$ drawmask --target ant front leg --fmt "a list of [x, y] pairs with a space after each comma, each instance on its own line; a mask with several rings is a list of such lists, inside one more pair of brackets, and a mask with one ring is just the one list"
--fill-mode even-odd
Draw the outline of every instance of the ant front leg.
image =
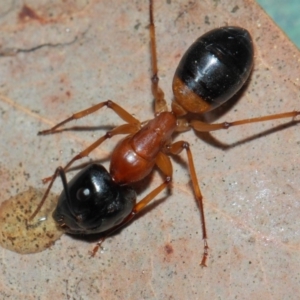
[[202, 234], [204, 242], [204, 251], [202, 260], [200, 264], [202, 266], [206, 266], [206, 262], [208, 255], [208, 251], [207, 236], [205, 218], [203, 203], [203, 197], [199, 186], [192, 155], [189, 144], [187, 142], [183, 141], [178, 141], [168, 146], [167, 149], [169, 154], [177, 155], [185, 149], [187, 154], [190, 173], [193, 188], [195, 196], [200, 212], [202, 227]]
[[[115, 135], [122, 134], [130, 134], [134, 133], [140, 129], [141, 125], [140, 121], [135, 118], [129, 113], [117, 104], [110, 100], [107, 100], [82, 111], [76, 113], [56, 125], [50, 129], [41, 131], [37, 134], [42, 135], [50, 134], [56, 132], [58, 128], [73, 120], [77, 120], [95, 112], [105, 106], [111, 109], [122, 119], [127, 123], [117, 127], [112, 130], [107, 132], [104, 136], [100, 138], [84, 150], [70, 160], [63, 169], [66, 171], [75, 161], [87, 156], [95, 149], [107, 139]], [[44, 178], [42, 181], [45, 183], [50, 182], [55, 175]]]
[[34, 218], [40, 210], [45, 202], [46, 199], [49, 193], [54, 182], [58, 175], [60, 175], [63, 185], [64, 190], [67, 195], [68, 199], [70, 199], [69, 195], [68, 194], [67, 181], [65, 173], [63, 168], [62, 167], [58, 167], [55, 171], [54, 175], [51, 177], [51, 181], [39, 204], [31, 216], [30, 215], [29, 221], [33, 220]]
[[[123, 124], [106, 133], [106, 134], [97, 140], [92, 144], [88, 147], [72, 158], [66, 165], [63, 169], [66, 172], [75, 161], [87, 156], [95, 149], [99, 146], [107, 139], [119, 134], [132, 134], [136, 132], [140, 129], [140, 125], [136, 124]], [[42, 180], [44, 184], [52, 180], [55, 176], [55, 173], [54, 175], [47, 177]]]

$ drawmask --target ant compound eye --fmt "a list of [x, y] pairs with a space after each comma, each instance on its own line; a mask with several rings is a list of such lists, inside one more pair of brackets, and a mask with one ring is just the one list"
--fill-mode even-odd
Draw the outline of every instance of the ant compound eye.
[[85, 201], [89, 199], [91, 195], [91, 192], [89, 188], [81, 188], [77, 191], [76, 196], [79, 201]]

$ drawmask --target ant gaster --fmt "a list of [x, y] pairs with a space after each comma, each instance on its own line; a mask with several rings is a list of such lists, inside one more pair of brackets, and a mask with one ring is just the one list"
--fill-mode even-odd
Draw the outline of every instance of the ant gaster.
[[[103, 237], [94, 249], [94, 255], [106, 237], [126, 224], [162, 191], [168, 187], [172, 180], [173, 171], [170, 156], [178, 155], [184, 150], [187, 156], [194, 194], [200, 211], [204, 249], [201, 265], [205, 267], [208, 254], [207, 233], [206, 229], [202, 195], [199, 187], [190, 146], [186, 141], [171, 142], [174, 133], [193, 129], [200, 132], [207, 132], [252, 123], [296, 116], [300, 113], [296, 111], [225, 123], [210, 124], [196, 120], [189, 121], [186, 115], [190, 113], [199, 114], [207, 112], [217, 107], [232, 97], [243, 85], [248, 80], [253, 64], [253, 43], [249, 32], [243, 28], [227, 26], [211, 30], [196, 40], [182, 57], [173, 79], [173, 89], [174, 97], [171, 111], [168, 110], [164, 95], [159, 85], [156, 51], [156, 43], [152, 0], [150, 0], [149, 10], [150, 14], [150, 40], [152, 64], [152, 92], [155, 102], [155, 117], [147, 122], [141, 122], [117, 104], [110, 100], [106, 101], [74, 114], [50, 129], [39, 132], [40, 136], [56, 132], [58, 128], [72, 120], [79, 119], [95, 112], [105, 106], [113, 110], [126, 123], [111, 130], [73, 158], [64, 168], [58, 167], [53, 176], [43, 179], [44, 183], [50, 181], [48, 188], [38, 207], [30, 219], [33, 219], [45, 201], [55, 179], [59, 174], [63, 185], [63, 190], [58, 200], [57, 206], [53, 214], [54, 220], [70, 234], [86, 234], [103, 233]], [[86, 156], [107, 139], [120, 134], [128, 135], [115, 147], [112, 153], [109, 172], [102, 166], [98, 164], [91, 164], [84, 168], [68, 183], [66, 179], [65, 173], [75, 161]], [[164, 181], [136, 204], [136, 193], [130, 185], [143, 179], [151, 172], [156, 165], [164, 176]]]

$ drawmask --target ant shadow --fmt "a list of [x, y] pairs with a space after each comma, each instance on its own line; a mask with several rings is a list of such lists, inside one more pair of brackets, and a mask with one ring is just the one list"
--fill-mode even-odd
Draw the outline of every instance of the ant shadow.
[[[157, 207], [168, 198], [169, 194], [165, 196], [156, 200], [148, 205], [140, 212], [129, 222], [125, 224], [120, 228], [111, 233], [107, 237], [107, 238], [111, 238], [118, 235], [126, 228], [148, 213], [153, 210]], [[106, 232], [101, 233], [85, 235], [87, 234], [73, 234], [65, 233], [73, 239], [87, 242], [91, 244], [94, 244], [98, 242], [101, 238], [106, 237]]]
[[[212, 135], [211, 132], [201, 132], [194, 130], [195, 135], [200, 139], [211, 146], [217, 148], [224, 150], [228, 150], [247, 143], [283, 130], [296, 125], [300, 122], [300, 120], [293, 119], [284, 123], [252, 135], [238, 141], [234, 143], [230, 144], [225, 143], [219, 140]], [[234, 106], [238, 103], [244, 94], [248, 87], [250, 81], [249, 79], [240, 90], [230, 99], [217, 108], [211, 111], [201, 115], [193, 114], [188, 114], [188, 120], [199, 120], [203, 122], [209, 123], [213, 123], [215, 122], [224, 115], [233, 110]], [[227, 128], [222, 130], [228, 130]]]

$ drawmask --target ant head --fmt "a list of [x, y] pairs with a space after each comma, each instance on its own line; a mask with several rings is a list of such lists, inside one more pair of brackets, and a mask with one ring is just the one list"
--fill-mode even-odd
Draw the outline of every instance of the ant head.
[[58, 224], [69, 233], [78, 234], [90, 234], [103, 232], [114, 227], [122, 222], [126, 216], [128, 216], [132, 210], [136, 200], [136, 193], [130, 186], [120, 186], [112, 180], [111, 176], [103, 166], [95, 164], [91, 164], [82, 170], [66, 185], [58, 200], [57, 207], [53, 213], [53, 217]]

